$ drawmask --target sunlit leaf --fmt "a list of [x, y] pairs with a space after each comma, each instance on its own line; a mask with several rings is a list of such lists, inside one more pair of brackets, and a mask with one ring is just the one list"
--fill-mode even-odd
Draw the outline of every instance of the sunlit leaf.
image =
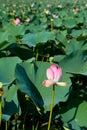
[[14, 57], [4, 57], [6, 58], [1, 58], [0, 61], [0, 82], [5, 83], [10, 83], [15, 79], [14, 75], [16, 64], [20, 62], [20, 59], [16, 57], [12, 58]]
[[45, 43], [49, 40], [55, 40], [55, 39], [54, 35], [50, 32], [43, 31], [41, 32], [33, 33], [29, 33], [25, 35], [24, 36], [22, 40], [22, 43], [25, 44], [26, 44], [31, 47], [33, 46], [34, 47], [39, 43]]
[[62, 66], [66, 72], [75, 73], [76, 74], [80, 74], [87, 75], [87, 66], [86, 68], [87, 64], [87, 51], [86, 50], [84, 51], [76, 51], [67, 56], [63, 59], [60, 61], [60, 66]]
[[54, 25], [56, 27], [60, 27], [62, 24], [62, 20], [59, 18], [55, 18], [57, 19], [53, 19]]
[[17, 90], [18, 88], [14, 85], [12, 85], [9, 89], [8, 86], [4, 88], [4, 94], [2, 98], [3, 98], [2, 102], [3, 100], [3, 112], [2, 116], [3, 120], [8, 121], [11, 117], [12, 115], [16, 113], [20, 114], [21, 112], [21, 111], [18, 100], [17, 95]]
[[85, 49], [86, 51], [86, 48], [84, 48], [84, 42], [82, 41], [77, 41], [76, 39], [72, 39], [70, 43], [66, 45], [66, 54], [69, 55], [69, 54], [78, 50], [84, 50]]
[[71, 28], [75, 27], [77, 23], [76, 22], [74, 18], [72, 17], [69, 18], [69, 17], [66, 19], [65, 19], [64, 23], [63, 23], [65, 27], [70, 28]]
[[19, 36], [24, 34], [24, 26], [23, 25], [15, 26], [9, 24], [4, 26], [4, 30], [8, 30], [7, 31], [10, 37], [11, 36]]
[[8, 41], [8, 32], [6, 31], [4, 32], [0, 32], [0, 44], [6, 41]]
[[64, 110], [66, 112], [61, 114], [63, 120], [65, 124], [67, 123], [69, 128], [71, 129], [71, 128], [79, 130], [82, 128], [86, 128], [87, 126], [87, 119], [86, 121], [87, 114], [86, 116], [87, 110], [87, 102], [82, 100], [83, 99], [78, 98], [80, 99], [76, 98], [78, 99], [74, 98], [76, 99], [70, 99], [72, 100], [72, 104], [71, 105], [69, 104], [64, 107], [63, 105], [64, 109], [62, 111]]

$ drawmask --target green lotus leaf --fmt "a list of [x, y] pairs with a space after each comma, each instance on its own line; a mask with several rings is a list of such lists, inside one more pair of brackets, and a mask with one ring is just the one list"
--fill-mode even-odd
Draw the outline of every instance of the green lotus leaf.
[[[51, 95], [52, 87], [48, 88], [42, 86], [42, 82], [46, 79], [47, 79], [46, 74], [46, 70], [49, 66], [53, 65], [52, 64], [45, 62], [37, 62], [31, 63], [27, 62], [23, 62], [23, 63], [17, 65], [16, 67], [15, 76], [16, 74], [17, 85], [21, 91], [28, 94], [31, 98], [35, 104], [41, 107], [44, 107], [46, 111], [50, 109]], [[55, 105], [61, 101], [66, 101], [68, 97], [69, 93], [69, 89], [71, 85], [71, 82], [68, 75], [69, 74], [63, 73], [62, 81], [66, 82], [67, 83], [67, 87], [64, 88], [64, 87], [57, 86], [55, 89], [55, 101], [54, 103]]]
[[13, 81], [15, 78], [14, 74], [16, 65], [18, 63], [21, 61], [18, 57], [4, 57], [0, 59], [0, 82], [4, 83], [2, 84], [7, 84], [13, 82]]
[[55, 36], [50, 32], [44, 31], [40, 32], [34, 33], [29, 33], [25, 35], [24, 36], [22, 39], [22, 43], [25, 44], [26, 44], [30, 47], [34, 46], [32, 47], [34, 47], [39, 43], [45, 43], [49, 40], [55, 40]]

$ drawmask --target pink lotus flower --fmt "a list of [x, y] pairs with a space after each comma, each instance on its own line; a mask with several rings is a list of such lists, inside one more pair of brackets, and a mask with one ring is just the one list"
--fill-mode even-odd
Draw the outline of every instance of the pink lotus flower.
[[32, 9], [35, 5], [35, 3], [32, 3], [31, 5]]
[[53, 65], [47, 69], [46, 75], [47, 75], [48, 80], [44, 80], [42, 83], [42, 85], [46, 87], [50, 87], [52, 85], [59, 85], [65, 87], [66, 85], [66, 83], [64, 82], [59, 82], [62, 76], [62, 69], [56, 65], [55, 64]]
[[52, 14], [52, 17], [55, 18], [59, 18], [59, 16], [54, 14]]
[[49, 14], [50, 16], [51, 12], [48, 10], [44, 9], [44, 13], [48, 15]]
[[20, 23], [20, 19], [18, 18], [16, 18], [14, 22], [16, 24], [14, 25], [19, 25]]
[[32, 19], [28, 18], [27, 17], [26, 22], [30, 22], [30, 20]]

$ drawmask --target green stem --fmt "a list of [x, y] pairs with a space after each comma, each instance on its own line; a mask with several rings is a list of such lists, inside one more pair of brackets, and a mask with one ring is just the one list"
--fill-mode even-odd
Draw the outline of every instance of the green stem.
[[28, 110], [27, 110], [24, 116], [23, 126], [23, 130], [25, 130], [25, 123]]
[[54, 104], [54, 100], [55, 90], [55, 85], [53, 85], [52, 93], [52, 97], [50, 109], [50, 113], [48, 125], [48, 129], [46, 130], [50, 130], [51, 125], [52, 113], [53, 108]]
[[1, 95], [0, 97], [0, 126], [1, 126], [2, 114], [2, 104]]
[[36, 62], [38, 59], [38, 53], [37, 51], [36, 58]]
[[34, 123], [32, 126], [32, 130], [34, 130]]
[[6, 120], [5, 126], [5, 130], [7, 130], [8, 124], [8, 122]]
[[36, 130], [38, 129], [39, 122], [38, 122], [35, 129]]
[[51, 30], [52, 32], [54, 28], [53, 27], [53, 19], [51, 19]]
[[34, 130], [34, 116], [32, 119], [32, 130]]

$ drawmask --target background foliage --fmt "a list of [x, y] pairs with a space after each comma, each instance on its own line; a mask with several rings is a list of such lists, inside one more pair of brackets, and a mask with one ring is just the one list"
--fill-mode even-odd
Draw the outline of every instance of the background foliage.
[[[55, 99], [53, 112], [52, 123], [51, 129], [56, 129], [61, 130], [65, 129], [74, 130], [87, 130], [87, 4], [86, 0], [78, 1], [69, 1], [71, 0], [66, 1], [62, 0], [58, 1], [37, 1], [18, 1], [16, 2], [7, 0], [9, 1], [2, 1], [0, 8], [0, 82], [2, 82], [3, 86], [0, 90], [0, 92], [3, 91], [3, 95], [1, 97], [1, 106], [2, 110], [0, 116], [2, 119], [1, 129], [16, 129], [20, 130], [21, 129], [25, 130], [30, 129], [38, 129], [46, 130], [49, 116], [51, 98], [51, 94], [52, 88], [46, 88], [42, 86], [43, 79], [46, 79], [46, 69], [54, 63], [61, 67], [63, 71], [63, 76], [61, 80], [67, 83], [67, 88], [56, 87], [55, 94]], [[15, 26], [14, 22], [16, 18], [20, 18], [20, 24], [16, 25]], [[29, 21], [26, 19], [29, 18]]]

